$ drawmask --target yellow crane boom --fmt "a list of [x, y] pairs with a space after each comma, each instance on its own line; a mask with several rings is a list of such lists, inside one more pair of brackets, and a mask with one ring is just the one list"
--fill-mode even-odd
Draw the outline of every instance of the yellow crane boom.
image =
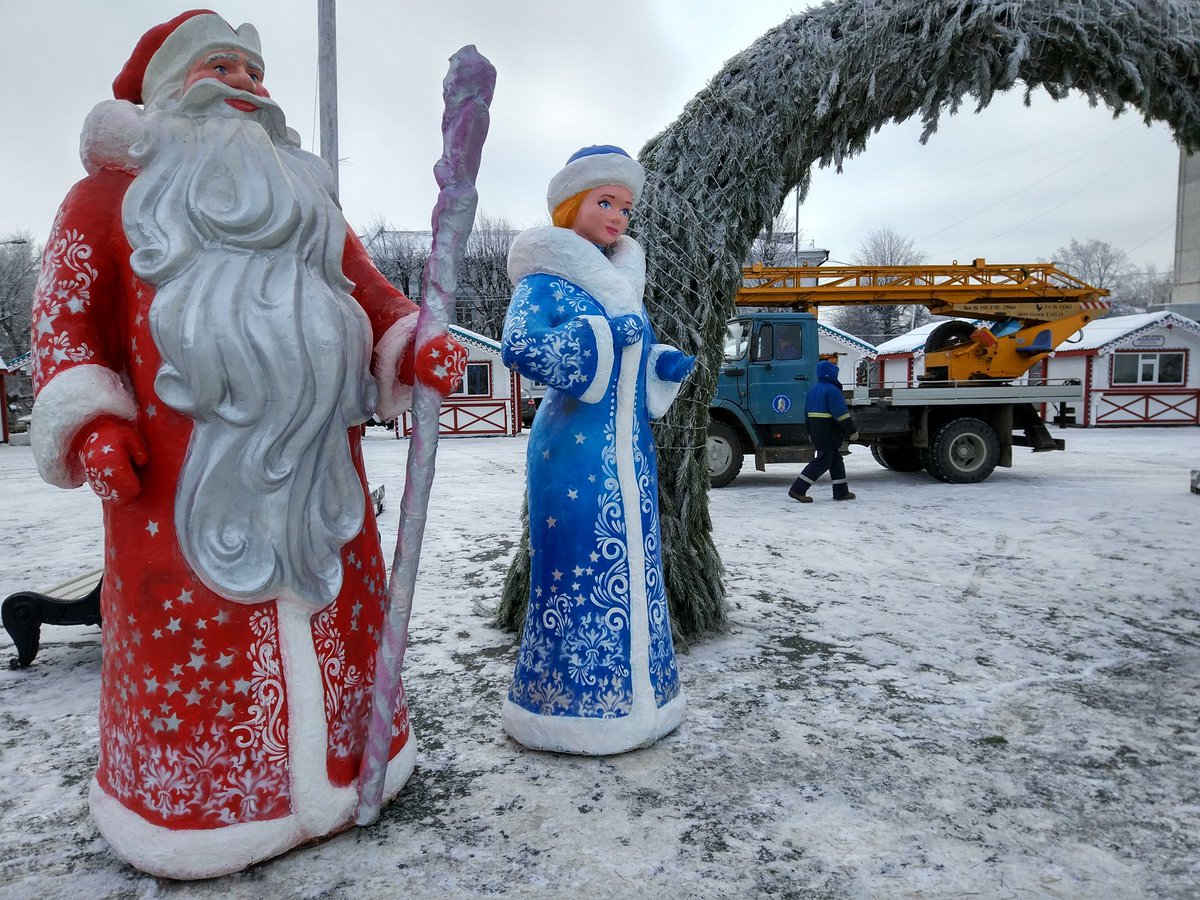
[[993, 327], [975, 327], [961, 321], [945, 322], [931, 333], [925, 346], [927, 380], [1010, 380], [1023, 374], [1088, 322], [1109, 313], [1108, 291], [1091, 285], [1048, 263], [995, 265], [978, 258], [968, 265], [768, 267], [757, 265], [746, 268], [734, 302], [739, 306], [786, 308], [816, 312], [821, 306], [921, 304], [937, 315], [975, 319], [995, 323]]

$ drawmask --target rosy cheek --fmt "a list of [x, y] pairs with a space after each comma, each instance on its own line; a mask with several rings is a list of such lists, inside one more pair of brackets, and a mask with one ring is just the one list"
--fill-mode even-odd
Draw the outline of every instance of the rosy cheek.
[[260, 83], [256, 83], [253, 89], [253, 94], [266, 98], [270, 97], [268, 90]]

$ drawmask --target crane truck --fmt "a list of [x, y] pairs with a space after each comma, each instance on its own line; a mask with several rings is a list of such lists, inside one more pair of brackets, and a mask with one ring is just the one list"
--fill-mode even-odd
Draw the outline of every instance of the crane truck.
[[936, 316], [955, 316], [934, 328], [925, 343], [925, 372], [916, 383], [855, 385], [845, 393], [858, 433], [853, 443], [867, 446], [881, 466], [900, 472], [924, 471], [946, 483], [976, 483], [988, 478], [997, 466], [1011, 467], [1013, 446], [1029, 447], [1035, 452], [1065, 449], [1063, 440], [1052, 437], [1039, 411], [1042, 405], [1080, 401], [1082, 385], [1034, 378], [1030, 371], [1089, 321], [1109, 313], [1108, 291], [1094, 287], [1049, 264], [997, 265], [978, 259], [966, 265], [891, 267], [747, 267], [734, 303], [742, 311], [727, 324], [723, 363], [712, 403], [707, 438], [707, 463], [713, 488], [731, 484], [742, 468], [744, 456], [752, 454], [760, 471], [769, 463], [808, 461], [814, 453], [804, 421], [804, 396], [815, 381], [819, 355], [816, 311], [825, 306], [921, 304]]

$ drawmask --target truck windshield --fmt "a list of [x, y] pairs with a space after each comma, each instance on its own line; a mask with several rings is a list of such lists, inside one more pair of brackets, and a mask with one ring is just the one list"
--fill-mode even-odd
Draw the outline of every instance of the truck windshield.
[[730, 362], [741, 359], [745, 356], [750, 328], [749, 323], [738, 320], [728, 322], [723, 347], [724, 358], [726, 362]]

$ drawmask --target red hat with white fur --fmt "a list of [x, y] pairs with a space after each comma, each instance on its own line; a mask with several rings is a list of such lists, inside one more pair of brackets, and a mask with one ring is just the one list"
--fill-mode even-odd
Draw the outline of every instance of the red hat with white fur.
[[257, 30], [251, 24], [244, 24], [235, 30], [221, 17], [207, 8], [185, 12], [147, 31], [138, 42], [113, 84], [113, 94], [116, 99], [147, 105], [164, 93], [170, 94], [179, 89], [188, 71], [196, 60], [206, 53], [222, 49], [236, 49], [248, 53], [261, 68], [261, 47]]

